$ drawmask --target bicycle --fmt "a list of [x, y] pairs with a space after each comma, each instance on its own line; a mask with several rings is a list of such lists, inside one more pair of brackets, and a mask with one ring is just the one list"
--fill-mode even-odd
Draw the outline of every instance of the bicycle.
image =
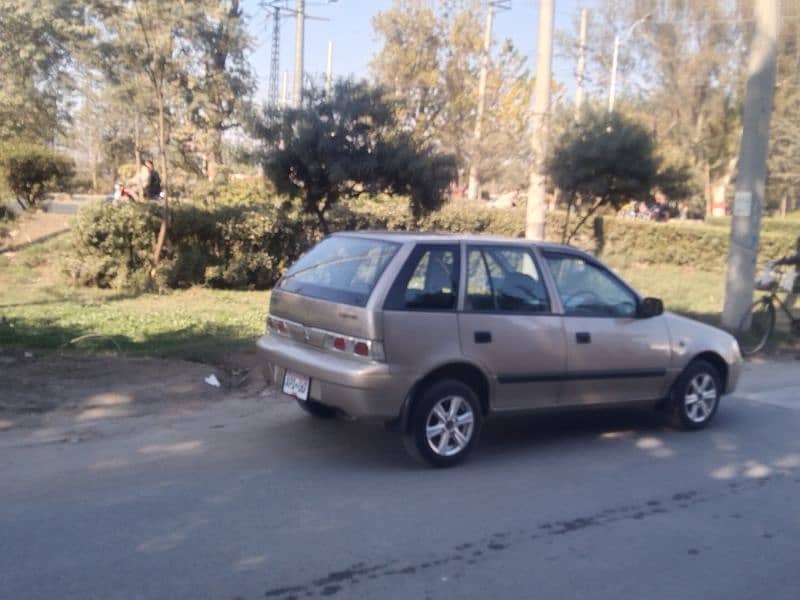
[[788, 317], [791, 331], [794, 335], [800, 335], [800, 317], [796, 317], [779, 293], [795, 294], [795, 280], [797, 276], [796, 272], [787, 272], [777, 266], [774, 261], [768, 262], [756, 283], [756, 289], [769, 293], [754, 301], [743, 317], [739, 325], [737, 338], [739, 342], [741, 352], [743, 356], [751, 356], [761, 351], [766, 345], [775, 328], [776, 318], [776, 302]]

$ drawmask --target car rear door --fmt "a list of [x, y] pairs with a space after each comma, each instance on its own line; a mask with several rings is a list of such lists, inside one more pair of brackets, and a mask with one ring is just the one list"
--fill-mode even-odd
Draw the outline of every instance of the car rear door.
[[669, 332], [663, 317], [637, 318], [638, 297], [628, 286], [602, 265], [578, 254], [548, 251], [544, 253], [545, 261], [553, 278], [564, 314], [563, 322], [566, 342], [567, 370], [563, 391], [563, 404], [595, 404], [660, 399], [665, 392], [666, 371], [670, 361], [670, 347]]
[[531, 248], [525, 245], [479, 244], [465, 244], [463, 272], [464, 288], [461, 309], [458, 314], [460, 339], [463, 355], [480, 365], [495, 377], [495, 395], [492, 409], [497, 411], [527, 409], [553, 405], [558, 402], [566, 363], [566, 348], [561, 316], [552, 312], [551, 304], [541, 272]]

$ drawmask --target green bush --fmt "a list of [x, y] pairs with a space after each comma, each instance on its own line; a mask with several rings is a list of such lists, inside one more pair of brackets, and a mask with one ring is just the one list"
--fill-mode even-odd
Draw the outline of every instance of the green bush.
[[5, 144], [0, 150], [0, 178], [22, 208], [26, 210], [36, 207], [47, 192], [67, 188], [74, 174], [74, 162], [69, 158], [46, 148], [25, 142]]
[[193, 204], [205, 207], [256, 205], [273, 204], [280, 204], [282, 200], [269, 190], [264, 179], [260, 177], [248, 180], [225, 182], [222, 177], [217, 177], [213, 182], [203, 181], [195, 185], [191, 194], [191, 200]]
[[134, 282], [141, 284], [150, 269], [152, 253], [160, 221], [155, 206], [132, 204], [113, 205], [107, 202], [97, 201], [84, 206], [74, 218], [71, 229], [71, 250], [64, 259], [66, 272], [79, 284], [106, 288], [139, 287]]
[[[302, 220], [295, 212], [272, 206], [219, 206], [214, 209], [182, 204], [172, 210], [163, 257], [156, 274], [156, 284], [171, 288], [202, 284], [225, 288], [268, 288], [311, 242]], [[95, 202], [82, 208], [73, 222], [71, 248], [65, 259], [64, 269], [78, 284], [109, 288], [142, 288], [147, 284], [152, 264], [153, 249], [160, 225], [160, 209], [156, 205], [127, 203], [116, 206], [106, 202]]]
[[[173, 207], [163, 258], [157, 271], [156, 284], [172, 288], [201, 284], [223, 288], [269, 288], [300, 254], [323, 236], [315, 218], [304, 215], [300, 207], [246, 184], [218, 188], [202, 200]], [[118, 206], [100, 202], [83, 207], [73, 223], [72, 249], [67, 258], [66, 269], [78, 283], [102, 287], [142, 287], [149, 282], [153, 248], [160, 223], [160, 209], [154, 205], [127, 204]], [[574, 245], [608, 258], [617, 258], [627, 263], [683, 265], [709, 271], [724, 271], [728, 249], [728, 232], [725, 227], [689, 222], [651, 223], [606, 216], [590, 221], [573, 241]], [[328, 214], [330, 230], [418, 230], [523, 237], [526, 217], [524, 208], [498, 209], [466, 202], [450, 203], [416, 223], [405, 199], [386, 196], [364, 197], [332, 207]], [[761, 262], [793, 251], [796, 234], [766, 229], [761, 236]], [[546, 231], [549, 240], [560, 241], [566, 214], [556, 211], [547, 214]]]

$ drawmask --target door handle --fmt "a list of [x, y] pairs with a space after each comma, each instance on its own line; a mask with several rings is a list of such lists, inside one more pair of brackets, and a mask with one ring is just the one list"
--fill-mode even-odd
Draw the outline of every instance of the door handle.
[[591, 336], [589, 332], [576, 332], [576, 342], [579, 344], [587, 344], [591, 343]]
[[474, 334], [474, 340], [476, 344], [491, 343], [492, 339], [491, 332], [485, 331], [475, 331]]

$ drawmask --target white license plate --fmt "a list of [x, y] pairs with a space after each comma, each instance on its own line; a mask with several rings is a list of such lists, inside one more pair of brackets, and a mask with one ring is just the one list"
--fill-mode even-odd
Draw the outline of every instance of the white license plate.
[[284, 378], [283, 387], [283, 393], [297, 398], [303, 401], [307, 400], [310, 386], [310, 377], [287, 370]]

